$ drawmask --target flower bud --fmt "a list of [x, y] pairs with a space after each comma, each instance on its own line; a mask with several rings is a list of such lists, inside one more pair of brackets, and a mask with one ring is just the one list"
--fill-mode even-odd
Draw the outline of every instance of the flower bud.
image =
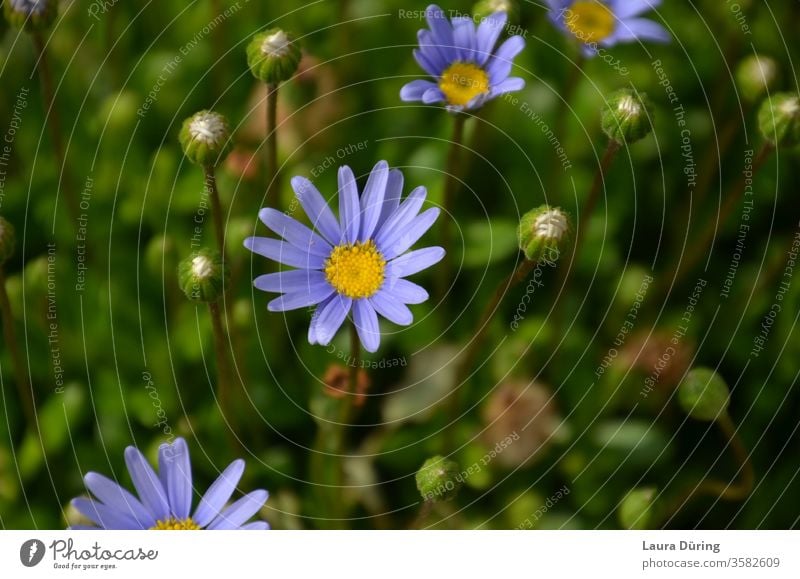
[[644, 138], [653, 130], [653, 106], [647, 95], [629, 88], [625, 88], [610, 94], [607, 99], [606, 105], [602, 112], [601, 125], [604, 132], [610, 139], [619, 143], [631, 144]]
[[679, 402], [684, 411], [693, 418], [703, 421], [714, 421], [726, 412], [729, 404], [729, 390], [727, 385], [719, 374], [709, 368], [697, 368], [688, 372], [686, 376], [679, 386]]
[[569, 217], [559, 208], [552, 208], [547, 205], [543, 205], [523, 215], [521, 219], [518, 234], [519, 246], [528, 260], [538, 262], [542, 260], [554, 262], [558, 259], [560, 247], [568, 236], [570, 229]]
[[630, 490], [620, 503], [618, 510], [618, 518], [621, 526], [626, 529], [633, 530], [641, 530], [648, 529], [652, 521], [652, 508], [654, 500], [656, 496], [656, 488], [652, 487], [643, 487]]
[[17, 28], [23, 29], [30, 32], [44, 30], [50, 27], [55, 20], [58, 14], [58, 4], [57, 0], [5, 0], [3, 7], [5, 17], [8, 22]]
[[292, 77], [297, 70], [301, 57], [301, 50], [294, 36], [278, 28], [274, 28], [255, 35], [247, 47], [247, 54], [248, 64], [253, 75], [258, 79], [267, 84], [277, 84]]
[[223, 159], [230, 149], [231, 142], [229, 125], [224, 116], [213, 111], [203, 110], [186, 119], [183, 124], [179, 135], [179, 139], [185, 154], [193, 163], [205, 166], [216, 166]]
[[779, 93], [772, 96], [763, 103], [758, 115], [759, 126], [763, 137], [774, 146], [793, 146], [800, 143], [800, 96], [794, 93]]
[[13, 255], [15, 248], [15, 232], [11, 223], [1, 216], [0, 217], [0, 267]]
[[514, 0], [479, 0], [473, 7], [473, 14], [476, 19], [483, 19], [497, 12], [505, 12], [508, 16], [508, 21], [513, 22], [517, 20], [519, 12], [518, 3]]
[[759, 55], [751, 55], [743, 60], [739, 65], [736, 72], [736, 79], [738, 88], [745, 100], [752, 102], [756, 101], [763, 97], [775, 84], [778, 76], [778, 66], [775, 60], [771, 58]]
[[187, 298], [193, 301], [214, 302], [224, 293], [228, 281], [229, 271], [224, 267], [220, 256], [218, 252], [204, 248], [194, 253], [180, 263], [178, 269], [180, 286]]
[[417, 488], [425, 500], [433, 502], [449, 501], [455, 498], [463, 482], [458, 464], [441, 456], [437, 455], [427, 460], [416, 474], [416, 482]]

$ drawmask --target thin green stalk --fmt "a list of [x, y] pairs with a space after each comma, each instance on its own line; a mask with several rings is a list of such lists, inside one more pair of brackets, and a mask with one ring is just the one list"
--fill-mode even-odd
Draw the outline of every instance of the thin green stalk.
[[208, 304], [212, 324], [214, 343], [214, 347], [217, 369], [217, 394], [221, 412], [227, 423], [226, 430], [230, 436], [232, 445], [235, 451], [240, 446], [234, 434], [235, 418], [232, 405], [233, 395], [233, 374], [225, 346], [226, 342], [221, 313], [219, 307], [219, 301], [215, 301]]
[[266, 84], [267, 97], [266, 132], [266, 177], [268, 181], [267, 196], [268, 204], [278, 209], [282, 208], [280, 175], [278, 170], [277, 141], [277, 118], [278, 84]]
[[454, 216], [455, 197], [459, 187], [459, 162], [461, 154], [466, 115], [459, 113], [453, 117], [453, 129], [445, 167], [445, 179], [443, 197], [444, 220], [441, 225], [442, 245], [446, 251], [445, 257], [437, 270], [439, 274], [438, 283], [438, 292], [441, 297], [446, 293], [447, 285], [452, 281], [453, 259], [453, 228], [452, 223]]
[[40, 31], [34, 31], [31, 36], [38, 54], [38, 70], [42, 92], [46, 123], [49, 130], [54, 153], [59, 169], [59, 190], [64, 192], [64, 197], [68, 212], [73, 223], [73, 227], [77, 227], [76, 223], [80, 215], [78, 200], [72, 193], [69, 167], [66, 162], [65, 149], [62, 138], [60, 117], [56, 105], [53, 76], [50, 68], [48, 51], [44, 39]]
[[0, 313], [2, 313], [3, 331], [4, 339], [11, 356], [15, 374], [18, 393], [25, 418], [33, 432], [37, 427], [35, 406], [32, 387], [27, 370], [24, 357], [21, 352], [14, 327], [14, 320], [6, 286], [6, 280], [4, 268], [0, 265]]
[[211, 165], [206, 165], [204, 168], [206, 188], [212, 204], [212, 218], [214, 223], [215, 235], [219, 252], [226, 266], [224, 238], [225, 232], [222, 217], [222, 207], [218, 190], [215, 173], [215, 168]]

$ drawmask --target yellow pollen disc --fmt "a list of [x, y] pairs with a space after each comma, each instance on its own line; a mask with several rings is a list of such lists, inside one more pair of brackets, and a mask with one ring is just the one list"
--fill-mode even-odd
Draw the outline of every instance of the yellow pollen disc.
[[474, 98], [479, 95], [486, 94], [489, 90], [489, 78], [486, 72], [476, 64], [461, 62], [455, 62], [444, 71], [439, 82], [439, 87], [444, 94], [449, 104], [457, 106], [465, 106]]
[[180, 520], [171, 517], [165, 520], [160, 520], [156, 521], [155, 525], [148, 530], [201, 530], [201, 527], [196, 524], [191, 518]]
[[341, 294], [354, 299], [371, 297], [379, 290], [383, 282], [386, 263], [377, 248], [374, 242], [370, 240], [364, 243], [358, 243], [338, 246], [334, 248], [330, 256], [326, 262], [324, 271], [328, 282]]
[[613, 12], [604, 4], [596, 0], [576, 1], [571, 7], [564, 12], [565, 24], [577, 39], [585, 43], [600, 42], [612, 34], [615, 28], [616, 19]]

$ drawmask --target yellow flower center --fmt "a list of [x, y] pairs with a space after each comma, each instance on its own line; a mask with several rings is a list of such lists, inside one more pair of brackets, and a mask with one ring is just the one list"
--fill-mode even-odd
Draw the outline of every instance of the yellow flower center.
[[160, 520], [156, 521], [155, 525], [148, 530], [201, 530], [201, 527], [196, 524], [191, 518], [180, 520], [171, 517], [165, 520]]
[[564, 12], [565, 24], [569, 31], [579, 40], [585, 43], [600, 42], [612, 34], [615, 28], [616, 19], [613, 12], [604, 4], [596, 0], [576, 1], [571, 7]]
[[479, 95], [486, 94], [489, 90], [489, 78], [486, 72], [476, 64], [461, 62], [455, 62], [444, 71], [440, 80], [439, 86], [450, 105], [465, 106], [474, 98]]
[[324, 272], [328, 281], [339, 293], [351, 298], [356, 299], [371, 297], [379, 290], [383, 282], [386, 263], [372, 240], [362, 243], [336, 246], [325, 264]]

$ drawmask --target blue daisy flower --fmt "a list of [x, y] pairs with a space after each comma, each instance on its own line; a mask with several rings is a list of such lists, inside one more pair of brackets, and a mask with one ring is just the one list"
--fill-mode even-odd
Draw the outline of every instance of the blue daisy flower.
[[125, 461], [138, 495], [138, 498], [117, 483], [99, 473], [89, 472], [84, 478], [85, 485], [95, 498], [77, 498], [72, 501], [73, 506], [96, 525], [74, 525], [70, 529], [149, 530], [259, 530], [268, 529], [269, 525], [263, 521], [247, 522], [266, 502], [269, 494], [264, 490], [253, 491], [226, 507], [243, 473], [245, 464], [241, 459], [232, 462], [209, 488], [192, 515], [191, 510], [193, 493], [191, 467], [188, 447], [184, 438], [177, 438], [174, 443], [160, 445], [158, 456], [159, 474], [154, 471], [140, 451], [131, 445], [125, 451]]
[[472, 18], [465, 16], [448, 19], [442, 9], [435, 5], [431, 5], [425, 10], [429, 28], [418, 31], [419, 48], [413, 52], [418, 64], [436, 81], [415, 80], [402, 87], [400, 96], [403, 101], [421, 101], [426, 104], [443, 103], [451, 110], [460, 111], [478, 108], [489, 100], [505, 93], [521, 90], [526, 85], [523, 79], [509, 76], [515, 56], [523, 50], [525, 42], [521, 35], [513, 36], [494, 49], [507, 21], [507, 12], [497, 12], [482, 20], [477, 28]]
[[550, 17], [557, 27], [565, 33], [581, 42], [585, 56], [596, 56], [599, 47], [608, 47], [621, 43], [639, 41], [670, 42], [671, 38], [665, 27], [651, 20], [639, 17], [642, 13], [655, 8], [661, 4], [661, 0], [547, 0], [550, 10]]
[[367, 351], [375, 353], [381, 340], [377, 314], [399, 325], [410, 325], [414, 318], [407, 304], [418, 304], [428, 300], [428, 293], [421, 287], [404, 279], [440, 261], [445, 253], [441, 247], [428, 247], [406, 253], [434, 223], [440, 211], [435, 207], [419, 213], [426, 197], [426, 188], [417, 186], [401, 203], [403, 176], [399, 170], [390, 170], [385, 160], [375, 164], [360, 198], [353, 172], [345, 165], [338, 170], [339, 217], [338, 221], [317, 188], [306, 178], [294, 177], [291, 182], [297, 198], [311, 221], [314, 231], [279, 211], [267, 208], [261, 210], [259, 217], [266, 226], [285, 240], [259, 237], [245, 239], [245, 247], [257, 254], [297, 269], [262, 275], [253, 280], [255, 287], [263, 291], [284, 294], [269, 302], [268, 309], [275, 312], [317, 306], [309, 327], [308, 339], [311, 344], [328, 345], [350, 312], [362, 344]]

